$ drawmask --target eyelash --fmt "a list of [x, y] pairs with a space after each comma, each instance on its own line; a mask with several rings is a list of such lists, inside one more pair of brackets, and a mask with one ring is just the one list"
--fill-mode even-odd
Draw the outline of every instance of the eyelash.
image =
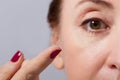
[[[98, 34], [102, 34], [103, 32], [106, 32], [107, 30], [110, 29], [110, 28], [108, 24], [107, 25], [106, 22], [99, 18], [90, 18], [90, 19], [86, 19], [85, 21], [82, 22], [82, 24], [80, 26], [82, 26], [82, 27], [84, 30], [93, 35], [98, 35]], [[92, 30], [92, 29], [90, 29], [90, 24], [91, 24], [91, 22], [99, 22], [102, 25], [102, 28], [104, 28], [104, 29], [97, 29], [97, 30]], [[90, 30], [89, 29], [90, 29]]]

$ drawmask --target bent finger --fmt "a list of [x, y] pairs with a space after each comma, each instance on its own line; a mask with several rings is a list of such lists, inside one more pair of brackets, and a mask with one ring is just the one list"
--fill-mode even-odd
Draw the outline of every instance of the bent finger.
[[38, 73], [40, 73], [50, 64], [61, 51], [61, 48], [55, 45], [51, 47], [41, 53], [37, 56], [31, 60], [31, 64], [33, 65], [37, 65], [35, 67], [31, 66], [32, 69], [33, 67], [33, 72], [36, 71], [34, 72], [38, 71]]
[[32, 80], [32, 77], [34, 80], [35, 77], [39, 75], [39, 73], [41, 73], [54, 59], [60, 52], [62, 50], [57, 46], [53, 46], [49, 48], [41, 53], [36, 57], [23, 63], [23, 64], [21, 68], [15, 75], [12, 79], [13, 80], [19, 79], [20, 80]]

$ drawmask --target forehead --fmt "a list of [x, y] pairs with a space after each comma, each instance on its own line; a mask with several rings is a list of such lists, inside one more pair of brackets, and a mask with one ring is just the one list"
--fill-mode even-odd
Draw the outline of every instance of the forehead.
[[70, 4], [70, 2], [73, 6], [74, 5], [81, 2], [94, 2], [98, 3], [103, 1], [106, 2], [113, 4], [119, 3], [120, 1], [120, 0], [63, 0], [63, 2], [67, 3], [65, 4]]
[[[62, 16], [64, 12], [65, 13], [72, 13], [70, 14], [75, 13], [75, 11], [83, 10], [87, 8], [92, 8], [101, 9], [103, 11], [109, 10], [111, 14], [112, 14], [114, 10], [114, 14], [119, 14], [120, 12], [120, 3], [119, 5], [120, 1], [120, 0], [63, 0], [62, 7], [63, 7], [62, 12]], [[79, 5], [78, 6], [78, 7], [75, 6]]]

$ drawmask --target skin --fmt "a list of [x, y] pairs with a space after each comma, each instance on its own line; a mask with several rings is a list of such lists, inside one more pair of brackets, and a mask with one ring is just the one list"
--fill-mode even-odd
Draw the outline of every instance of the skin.
[[[120, 17], [119, 12], [120, 14], [120, 4], [119, 6], [120, 1], [118, 0], [105, 0], [101, 2], [101, 0], [96, 0], [99, 1], [95, 3], [94, 1], [87, 0], [81, 1], [83, 0], [63, 0], [62, 5], [62, 9], [60, 17], [60, 24], [55, 26], [55, 22], [51, 23], [52, 27], [53, 25], [52, 32], [52, 36], [51, 41], [52, 45], [57, 45], [56, 47], [54, 46], [46, 50], [36, 57], [30, 60], [24, 60], [24, 58], [22, 55], [18, 62], [14, 63], [10, 62], [10, 61], [4, 65], [0, 69], [0, 73], [1, 75], [0, 80], [5, 80], [9, 79], [14, 80], [38, 80], [38, 76], [52, 61], [56, 68], [65, 70], [67, 76], [67, 80], [120, 80], [120, 49], [119, 51], [120, 45], [120, 37], [119, 39], [120, 31], [120, 25], [119, 21]], [[50, 55], [52, 51], [56, 50], [58, 47], [62, 49], [61, 53], [54, 59], [54, 61], [49, 58], [49, 54]], [[92, 28], [89, 24], [90, 21], [94, 21], [97, 19], [100, 23], [100, 28], [98, 29], [92, 29]], [[37, 68], [34, 66], [31, 67], [27, 65], [35, 65], [33, 64], [38, 64]], [[13, 68], [12, 70], [8, 69], [11, 68], [8, 66], [12, 66]], [[86, 22], [87, 19], [87, 23], [83, 25], [83, 22]], [[27, 76], [30, 79], [26, 79]], [[88, 19], [92, 19], [90, 20], [88, 22]]]
[[[120, 4], [119, 6], [120, 0], [103, 0], [106, 2], [101, 2], [101, 0], [95, 0], [99, 2], [96, 2], [95, 4], [94, 0], [93, 1], [87, 0], [63, 0], [62, 9], [59, 27], [60, 32], [59, 30], [58, 38], [54, 39], [53, 43], [57, 43], [55, 41], [55, 39], [62, 49], [63, 50], [61, 54], [54, 62], [54, 63], [57, 68], [61, 68], [64, 66], [65, 71], [67, 75], [67, 80], [120, 80], [120, 21]], [[102, 25], [107, 25], [107, 28], [104, 28], [104, 27], [97, 30], [91, 28], [88, 24], [81, 25], [86, 19], [93, 18], [97, 18], [102, 20]]]
[[54, 51], [59, 50], [61, 49], [56, 45], [54, 45], [44, 51], [42, 52], [37, 56], [32, 59], [28, 60], [26, 58], [25, 60], [22, 52], [21, 55], [17, 62], [8, 61], [7, 63], [0, 67], [0, 80], [39, 80], [39, 74], [51, 63], [54, 59], [52, 58], [51, 60], [50, 55], [53, 54]]

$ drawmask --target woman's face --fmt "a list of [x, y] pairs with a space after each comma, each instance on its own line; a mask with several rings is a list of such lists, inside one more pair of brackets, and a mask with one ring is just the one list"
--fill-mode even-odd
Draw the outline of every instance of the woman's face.
[[120, 80], [120, 0], [63, 0], [62, 7], [60, 23], [59, 43], [59, 44], [63, 51], [62, 52], [63, 56], [61, 57], [63, 61], [64, 68], [68, 78], [68, 80]]

